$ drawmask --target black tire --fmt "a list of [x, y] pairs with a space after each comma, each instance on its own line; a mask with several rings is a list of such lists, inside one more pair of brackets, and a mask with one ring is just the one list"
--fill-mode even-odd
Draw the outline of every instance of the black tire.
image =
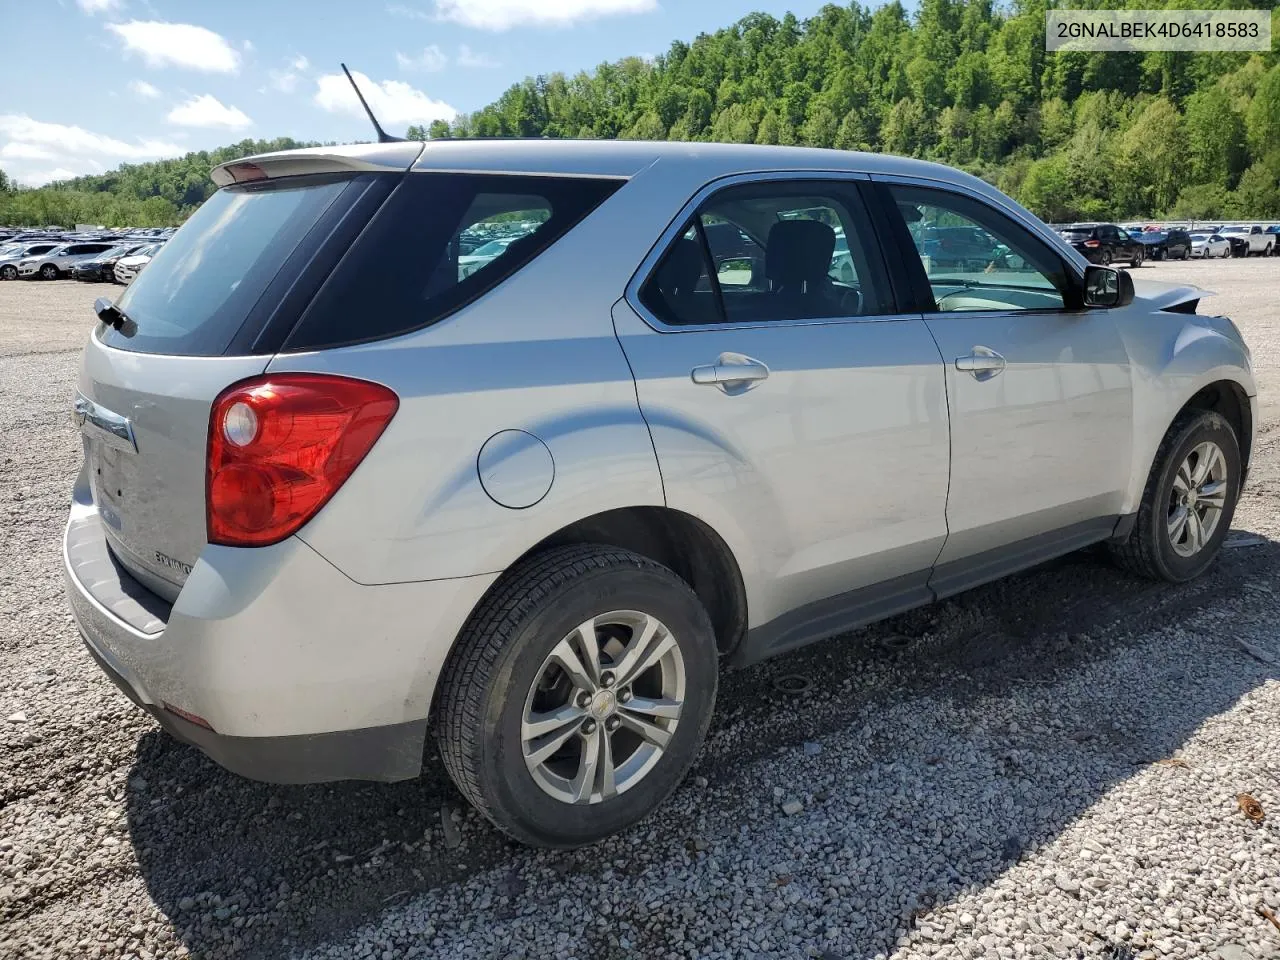
[[1132, 260], [1130, 260], [1130, 264], [1131, 268], [1137, 268], [1143, 265], [1145, 257], [1143, 251], [1139, 250]]
[[1104, 249], [1100, 255], [1100, 263], [1104, 266], [1109, 266], [1112, 262], [1112, 252], [1108, 249]]
[[[594, 545], [578, 545], [552, 549], [527, 559], [511, 569], [474, 611], [445, 667], [436, 730], [445, 767], [465, 798], [500, 829], [522, 843], [545, 847], [571, 848], [593, 843], [636, 824], [662, 803], [683, 779], [704, 739], [713, 710], [718, 681], [718, 660], [714, 631], [704, 608], [687, 584], [666, 567], [627, 550]], [[526, 767], [521, 742], [521, 723], [527, 697], [553, 647], [588, 618], [615, 610], [635, 610], [659, 618], [677, 641], [685, 669], [685, 707], [670, 742], [655, 766], [629, 789], [601, 802], [574, 805], [545, 793]]]
[[54, 264], [44, 264], [40, 270], [40, 276], [46, 280], [56, 280], [59, 276], [59, 270]]
[[1181, 258], [1184, 261], [1191, 259], [1191, 250], [1189, 246], [1185, 248]]
[[8, 281], [17, 279], [18, 276], [17, 267], [11, 264], [7, 264], [0, 268], [0, 279]]
[[[1240, 491], [1241, 463], [1238, 439], [1232, 427], [1224, 417], [1212, 411], [1191, 410], [1180, 416], [1170, 428], [1157, 451], [1133, 530], [1123, 541], [1110, 544], [1111, 555], [1122, 568], [1149, 579], [1178, 583], [1191, 580], [1203, 573], [1214, 561], [1229, 531]], [[1219, 445], [1227, 464], [1227, 488], [1224, 506], [1214, 533], [1199, 551], [1191, 557], [1182, 557], [1175, 552], [1168, 531], [1168, 507], [1177, 470], [1195, 447], [1209, 439]]]

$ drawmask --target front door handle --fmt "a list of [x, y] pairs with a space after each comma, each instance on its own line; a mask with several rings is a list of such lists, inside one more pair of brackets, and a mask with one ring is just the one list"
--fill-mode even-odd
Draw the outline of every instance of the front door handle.
[[691, 370], [691, 379], [695, 384], [706, 385], [714, 385], [726, 393], [732, 395], [745, 392], [769, 377], [769, 368], [764, 363], [741, 354], [733, 353], [722, 353], [716, 363], [696, 366]]
[[969, 355], [955, 358], [955, 365], [957, 370], [970, 373], [977, 381], [988, 381], [1003, 372], [1007, 365], [1005, 358], [989, 348], [981, 346], [975, 346]]

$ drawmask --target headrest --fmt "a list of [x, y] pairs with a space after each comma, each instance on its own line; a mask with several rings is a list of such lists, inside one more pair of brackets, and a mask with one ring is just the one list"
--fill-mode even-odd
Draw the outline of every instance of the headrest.
[[686, 296], [691, 295], [704, 271], [704, 259], [701, 245], [696, 241], [686, 238], [680, 238], [671, 248], [661, 266], [658, 279], [660, 289], [668, 296], [677, 295]]
[[813, 220], [785, 220], [771, 226], [766, 247], [766, 271], [768, 278], [777, 285], [795, 285], [819, 280], [828, 276], [836, 240], [834, 229], [825, 223]]

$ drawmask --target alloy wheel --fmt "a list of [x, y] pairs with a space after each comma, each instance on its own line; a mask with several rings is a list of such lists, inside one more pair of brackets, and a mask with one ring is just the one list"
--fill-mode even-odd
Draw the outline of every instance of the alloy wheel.
[[637, 611], [619, 610], [592, 617], [563, 638], [546, 657], [526, 698], [521, 725], [522, 750], [527, 770], [543, 792], [567, 804], [596, 804], [610, 799], [637, 785], [661, 759], [681, 718], [685, 699], [686, 674], [683, 656], [674, 636], [656, 617]]
[[1212, 441], [1205, 441], [1193, 448], [1184, 460], [1174, 477], [1168, 508], [1167, 526], [1170, 542], [1175, 553], [1184, 558], [1193, 557], [1213, 538], [1225, 507], [1229, 481], [1227, 463], [1220, 447]]

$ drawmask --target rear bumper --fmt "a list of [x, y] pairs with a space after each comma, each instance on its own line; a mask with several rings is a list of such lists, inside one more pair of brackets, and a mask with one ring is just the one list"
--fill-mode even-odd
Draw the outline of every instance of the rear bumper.
[[395, 781], [411, 778], [420, 773], [426, 730], [426, 720], [322, 734], [275, 737], [241, 737], [220, 735], [142, 699], [131, 681], [100, 651], [82, 630], [85, 647], [106, 675], [138, 706], [151, 715], [170, 735], [199, 749], [223, 768], [249, 779], [282, 784], [314, 783], [341, 780]]
[[[341, 779], [402, 780], [419, 774], [432, 696], [449, 651], [466, 618], [497, 575], [374, 587], [356, 584], [296, 538], [261, 549], [206, 547], [172, 608], [137, 583], [109, 554], [95, 507], [85, 501], [83, 485], [79, 485], [64, 539], [64, 577], [69, 604], [88, 650], [112, 680], [174, 736], [198, 747], [219, 764], [248, 778], [293, 784]], [[209, 723], [207, 729], [179, 714], [192, 715]]]

